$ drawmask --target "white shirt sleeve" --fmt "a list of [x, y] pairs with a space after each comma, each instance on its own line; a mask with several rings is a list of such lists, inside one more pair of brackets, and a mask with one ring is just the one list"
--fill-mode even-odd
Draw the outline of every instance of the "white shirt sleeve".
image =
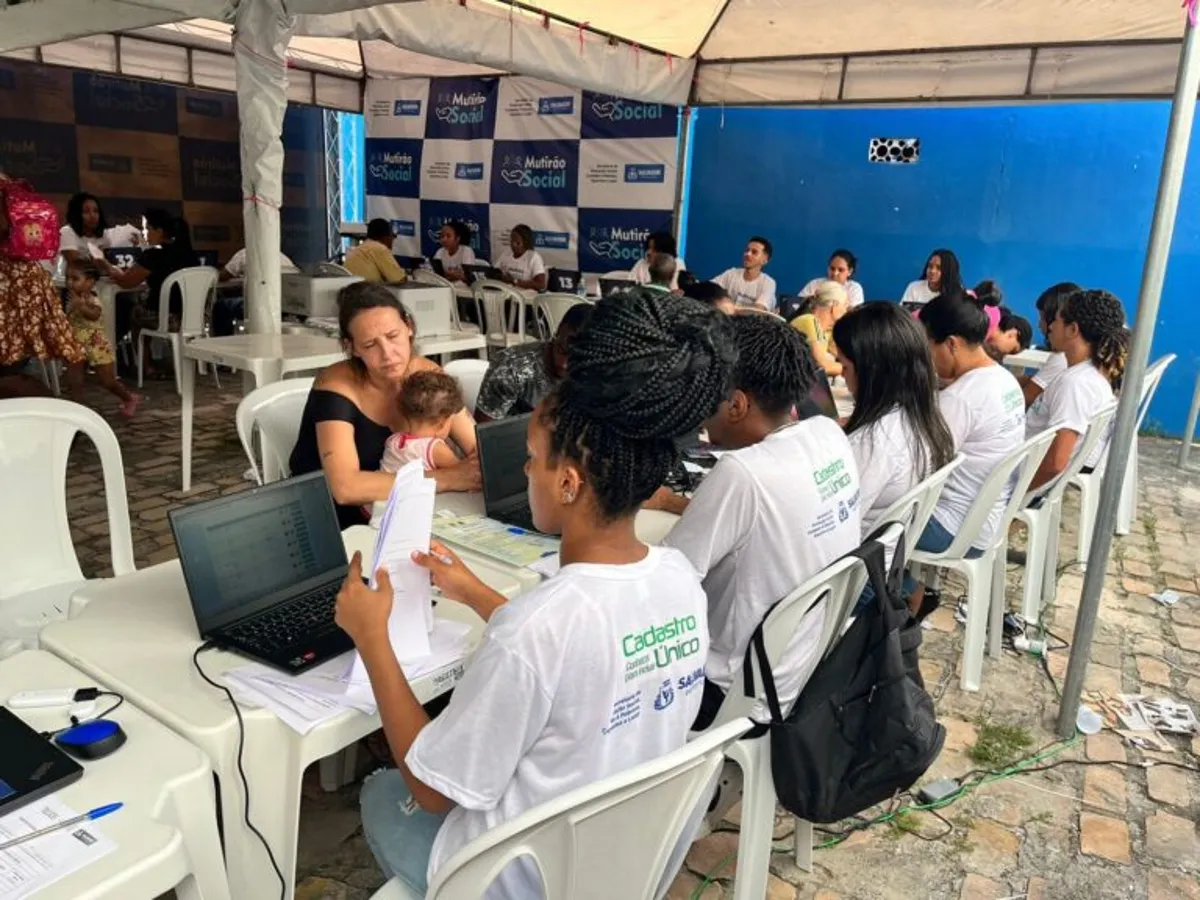
[[62, 226], [60, 230], [60, 252], [68, 250], [79, 252], [83, 243], [78, 235], [69, 224]]
[[1049, 357], [1044, 365], [1032, 377], [1032, 382], [1045, 391], [1052, 381], [1065, 371], [1067, 366], [1064, 354], [1059, 352], [1053, 352]]
[[872, 522], [868, 522], [868, 515], [875, 505], [879, 497], [889, 485], [894, 474], [891, 465], [885, 456], [877, 456], [874, 441], [881, 431], [878, 425], [861, 428], [848, 436], [859, 476], [860, 499], [859, 507], [864, 533]]
[[444, 263], [450, 257], [444, 247], [439, 247], [433, 255], [432, 259], [440, 260]]
[[632, 281], [637, 284], [646, 284], [650, 281], [648, 265], [644, 256], [634, 265], [630, 272], [630, 276]]
[[1047, 430], [1059, 431], [1064, 429], [1072, 431], [1081, 436], [1086, 432], [1090, 420], [1097, 408], [1092, 400], [1093, 392], [1088, 390], [1089, 385], [1082, 379], [1059, 377], [1046, 389], [1044, 399], [1047, 405], [1048, 415]]
[[553, 700], [543, 690], [532, 667], [513, 650], [485, 637], [453, 694], [450, 705], [418, 734], [404, 761], [417, 779], [466, 809], [481, 811], [494, 809], [514, 776], [518, 765], [546, 726]]
[[903, 303], [907, 302], [916, 303], [926, 302], [924, 295], [925, 292], [920, 289], [925, 285], [924, 281], [919, 280], [908, 283], [900, 302]]
[[774, 279], [764, 274], [759, 276], [763, 281], [763, 285], [761, 290], [757, 299], [757, 303], [769, 310], [775, 310], [777, 305], [776, 290], [776, 285]]
[[476, 263], [476, 257], [473, 249], [469, 246], [460, 246], [458, 257], [458, 263], [457, 267], [461, 268], [464, 265]]
[[529, 262], [529, 279], [531, 280], [546, 273], [546, 269], [543, 259], [539, 253], [531, 250], [531, 258]]
[[952, 434], [956, 451], [961, 447], [967, 435], [971, 433], [972, 427], [972, 420], [971, 409], [964, 399], [957, 395], [944, 390], [938, 393], [939, 406]]
[[741, 547], [750, 532], [756, 512], [755, 491], [750, 483], [751, 477], [742, 463], [735, 458], [728, 457], [720, 459], [700, 485], [684, 513], [661, 543], [683, 553], [702, 578], [721, 560]]
[[233, 255], [226, 263], [224, 268], [232, 277], [237, 278], [244, 277], [246, 266], [246, 249], [242, 248]]
[[858, 306], [865, 302], [864, 292], [862, 286], [854, 280], [850, 280], [845, 285], [848, 297], [848, 304], [850, 308]]
[[810, 297], [814, 295], [818, 286], [823, 279], [815, 278], [805, 284], [798, 293], [798, 296], [804, 298]]
[[732, 293], [732, 282], [736, 272], [741, 270], [728, 269], [711, 280], [721, 287], [728, 293]]

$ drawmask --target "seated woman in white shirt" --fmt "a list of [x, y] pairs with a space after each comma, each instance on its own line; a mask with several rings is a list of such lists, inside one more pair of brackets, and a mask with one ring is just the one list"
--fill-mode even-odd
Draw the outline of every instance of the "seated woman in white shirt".
[[470, 244], [472, 234], [470, 228], [462, 221], [452, 221], [443, 225], [439, 233], [440, 246], [433, 258], [441, 262], [445, 278], [453, 282], [465, 281], [463, 265], [476, 263], [476, 256]]
[[[361, 797], [364, 834], [385, 875], [398, 877], [419, 897], [444, 863], [471, 840], [537, 805], [682, 747], [700, 704], [708, 639], [703, 590], [697, 573], [678, 550], [643, 545], [635, 535], [634, 517], [677, 459], [673, 438], [696, 429], [722, 398], [734, 354], [723, 315], [660, 292], [630, 290], [599, 303], [589, 326], [571, 346], [567, 380], [530, 416], [526, 470], [533, 519], [540, 530], [561, 536], [559, 573], [510, 602], [480, 582], [451, 551], [434, 541], [430, 554], [413, 554], [446, 596], [472, 607], [487, 623], [480, 643], [446, 709], [432, 722], [414, 695], [387, 639], [392, 587], [382, 571], [379, 591], [363, 586], [358, 553], [337, 601], [337, 623], [353, 638], [366, 666], [390, 748], [400, 768], [377, 773], [365, 782]], [[526, 859], [505, 867], [486, 894], [488, 900], [542, 897], [536, 868]]]
[[961, 276], [959, 263], [955, 254], [948, 249], [936, 249], [930, 255], [924, 267], [922, 278], [912, 282], [908, 285], [901, 299], [901, 303], [918, 304], [926, 304], [937, 295], [948, 295], [955, 296], [963, 294], [965, 290]]
[[[1065, 297], [1049, 327], [1051, 346], [1063, 354], [1067, 368], [1051, 382], [1029, 408], [1025, 424], [1026, 438], [1048, 430], [1057, 432], [1030, 485], [1030, 489], [1037, 489], [1051, 482], [1065, 470], [1093, 415], [1112, 402], [1114, 388], [1119, 388], [1127, 357], [1129, 332], [1125, 327], [1125, 312], [1119, 299], [1102, 290], [1081, 290]], [[1105, 441], [1101, 441], [1093, 450], [1085, 466], [1094, 468], [1103, 452]]]
[[678, 278], [680, 272], [686, 270], [686, 265], [683, 259], [677, 256], [677, 245], [675, 239], [669, 232], [661, 231], [649, 234], [645, 240], [645, 255], [634, 266], [630, 273], [630, 280], [637, 284], [648, 284], [652, 282], [650, 264], [656, 254], [662, 254], [673, 258], [675, 263], [675, 272], [670, 283], [670, 288], [673, 292], [679, 289]]
[[829, 257], [827, 276], [811, 279], [799, 292], [799, 297], [808, 298], [815, 294], [822, 281], [829, 280], [837, 282], [845, 287], [849, 309], [854, 308], [864, 303], [864, 293], [861, 285], [852, 278], [857, 268], [857, 259], [851, 251], [844, 249], [838, 249]]
[[1047, 346], [1052, 352], [1044, 365], [1031, 376], [1021, 376], [1017, 378], [1021, 385], [1027, 408], [1032, 405], [1054, 379], [1066, 369], [1067, 365], [1062, 353], [1055, 351], [1050, 342], [1049, 329], [1066, 297], [1081, 290], [1081, 286], [1072, 282], [1064, 282], [1052, 286], [1044, 291], [1037, 299], [1038, 325]]
[[[709, 440], [731, 452], [724, 453], [688, 502], [675, 501], [683, 516], [662, 542], [683, 552], [704, 578], [712, 642], [707, 665], [704, 698], [696, 729], [710, 725], [742, 664], [750, 638], [769, 608], [827, 565], [860, 545], [859, 478], [849, 440], [834, 420], [820, 415], [793, 423], [790, 415], [798, 397], [806, 396], [819, 375], [801, 335], [777, 317], [758, 315], [730, 316], [738, 348], [730, 395], [705, 423]], [[816, 652], [825, 618], [823, 605], [804, 616], [785, 660], [774, 673], [781, 704], [786, 710], [817, 664]], [[669, 507], [669, 498], [660, 492], [651, 506]]]
[[[916, 548], [930, 552], [943, 552], [951, 546], [982, 486], [996, 464], [1023, 442], [1025, 417], [1023, 398], [1015, 377], [989, 356], [985, 344], [990, 322], [980, 303], [969, 298], [941, 295], [920, 309], [919, 320], [925, 329], [936, 373], [946, 385], [939, 393], [939, 406], [953, 436], [956, 450], [965, 459], [947, 481], [929, 522], [916, 544]], [[1010, 492], [1002, 491], [979, 533], [974, 536], [967, 557], [978, 557], [993, 537]], [[926, 604], [923, 588], [910, 581], [910, 609], [921, 618], [936, 607], [937, 597], [931, 594]]]
[[547, 279], [546, 269], [541, 255], [534, 250], [534, 238], [532, 230], [527, 225], [519, 224], [511, 229], [509, 237], [510, 250], [505, 252], [495, 264], [500, 271], [502, 280], [520, 289], [527, 289], [540, 292], [545, 290]]

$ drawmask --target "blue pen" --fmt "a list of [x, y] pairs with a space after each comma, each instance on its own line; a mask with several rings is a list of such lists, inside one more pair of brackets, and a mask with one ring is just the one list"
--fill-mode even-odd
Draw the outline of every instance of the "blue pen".
[[509, 533], [516, 535], [523, 535], [527, 533], [526, 530], [518, 527], [510, 526], [508, 529]]
[[86, 813], [57, 823], [48, 827], [37, 830], [0, 844], [0, 852], [41, 836], [63, 830], [84, 822], [98, 819], [117, 811], [123, 807], [123, 803], [118, 802], [95, 808]]

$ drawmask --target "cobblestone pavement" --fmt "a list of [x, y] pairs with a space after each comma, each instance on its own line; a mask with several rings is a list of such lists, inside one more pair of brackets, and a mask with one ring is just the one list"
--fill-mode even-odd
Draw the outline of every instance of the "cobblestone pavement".
[[[1200, 774], [1167, 768], [1146, 770], [1137, 764], [1152, 758], [1106, 730], [1060, 753], [1052, 760], [1123, 761], [1136, 765], [1070, 765], [989, 783], [937, 813], [911, 811], [817, 852], [812, 873], [797, 870], [788, 851], [792, 824], [785, 814], [778, 818], [768, 897], [772, 900], [831, 900], [857, 898], [1121, 900], [1195, 900], [1200, 897], [1200, 842], [1196, 827], [1200, 806]], [[1200, 466], [1185, 474], [1174, 466], [1177, 442], [1143, 437], [1140, 502], [1133, 533], [1115, 542], [1086, 688], [1113, 692], [1142, 690], [1200, 705]], [[133, 421], [121, 420], [108, 396], [95, 389], [85, 396], [112, 422], [123, 450], [137, 563], [143, 567], [175, 556], [166, 511], [184, 503], [244, 489], [246, 463], [232, 423], [240, 386], [229, 375], [218, 392], [207, 378], [198, 380], [193, 491], [185, 496], [179, 489], [179, 405], [170, 382], [147, 384], [148, 402]], [[1008, 653], [986, 662], [983, 691], [968, 695], [957, 687], [963, 632], [945, 606], [931, 617], [921, 663], [949, 735], [944, 752], [927, 777], [954, 776], [1005, 761], [1004, 740], [1025, 745], [1022, 757], [1053, 743], [1057, 704], [1054, 684], [1064, 678], [1068, 651], [1050, 652], [1045, 672], [1036, 658]], [[311, 770], [301, 815], [298, 899], [366, 899], [381, 881], [359, 830], [356, 784], [332, 794], [322, 793]], [[85, 574], [104, 575], [108, 566], [107, 528], [98, 457], [81, 441], [72, 455], [67, 493], [73, 533]], [[672, 900], [729, 897], [737, 818], [735, 812], [716, 832], [696, 843], [669, 895]], [[1055, 634], [1070, 641], [1083, 575], [1077, 567], [1065, 567], [1059, 579], [1057, 601], [1047, 616]], [[1078, 509], [1074, 494], [1069, 494], [1059, 565], [1073, 560]], [[1200, 762], [1199, 739], [1173, 739], [1174, 752], [1163, 757], [1195, 768]], [[1189, 595], [1171, 610], [1150, 600], [1147, 594], [1168, 587]], [[1018, 603], [1021, 568], [1010, 564], [1009, 602]], [[943, 594], [956, 595], [952, 580]]]

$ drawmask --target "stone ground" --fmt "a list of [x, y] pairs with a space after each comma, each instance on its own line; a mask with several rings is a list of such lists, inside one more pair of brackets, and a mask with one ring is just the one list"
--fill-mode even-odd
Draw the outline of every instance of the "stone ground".
[[[1173, 739], [1174, 753], [1163, 756], [1192, 770], [1141, 767], [1150, 757], [1107, 731], [1075, 744], [1047, 761], [1124, 761], [1132, 766], [1071, 764], [986, 784], [939, 812], [908, 812], [816, 852], [813, 872], [798, 871], [788, 851], [791, 822], [785, 814], [778, 819], [769, 891], [770, 900], [827, 900], [868, 898], [1116, 900], [1197, 900], [1200, 896], [1200, 773], [1200, 740]], [[1086, 687], [1106, 691], [1144, 691], [1200, 705], [1200, 468], [1184, 473], [1174, 466], [1177, 442], [1142, 437], [1140, 503], [1133, 533], [1115, 542]], [[137, 563], [144, 567], [176, 556], [166, 512], [184, 503], [244, 489], [246, 463], [232, 423], [241, 385], [228, 375], [218, 391], [208, 379], [198, 379], [193, 490], [185, 496], [179, 489], [179, 404], [170, 382], [147, 383], [148, 402], [133, 421], [121, 420], [110, 397], [93, 388], [84, 398], [102, 411], [118, 435], [123, 452]], [[986, 664], [983, 691], [967, 695], [957, 685], [963, 632], [945, 606], [930, 618], [921, 664], [948, 735], [946, 748], [923, 782], [995, 765], [974, 760], [971, 753], [1003, 762], [997, 737], [1027, 741], [1026, 755], [1055, 743], [1056, 687], [1064, 679], [1068, 651], [1050, 652], [1046, 673], [1035, 658], [1008, 652]], [[322, 792], [311, 769], [300, 822], [299, 900], [363, 900], [382, 882], [359, 831], [356, 784], [329, 795]], [[88, 576], [105, 574], [109, 564], [103, 488], [97, 456], [85, 441], [72, 452], [67, 500], [80, 563]], [[716, 900], [730, 895], [737, 814], [694, 846], [669, 898]], [[1056, 635], [1070, 641], [1083, 577], [1079, 568], [1068, 565], [1061, 573], [1056, 603], [1046, 616]], [[1068, 498], [1060, 567], [1073, 560], [1078, 506], [1072, 491]], [[1168, 586], [1188, 596], [1170, 611], [1146, 596]], [[1021, 567], [1010, 565], [1009, 598], [1018, 604]], [[818, 833], [818, 842], [834, 843], [835, 836]]]

